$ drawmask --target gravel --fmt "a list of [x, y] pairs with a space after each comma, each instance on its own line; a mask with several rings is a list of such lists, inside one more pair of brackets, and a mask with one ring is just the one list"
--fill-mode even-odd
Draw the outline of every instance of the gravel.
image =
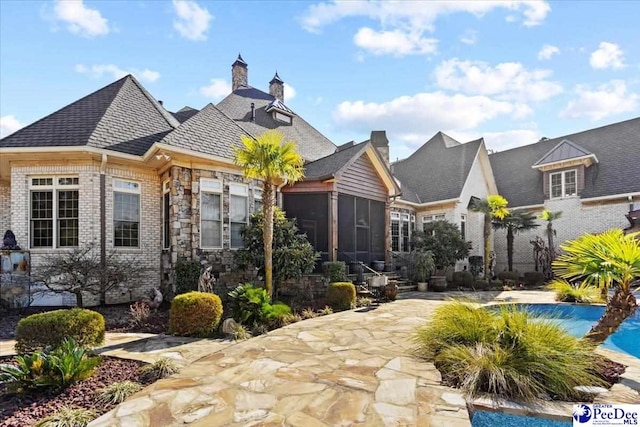
[[[101, 414], [105, 413], [115, 406], [111, 404], [97, 404], [96, 399], [96, 392], [102, 388], [114, 382], [127, 380], [139, 382], [144, 385], [148, 385], [138, 377], [138, 368], [144, 364], [143, 362], [107, 357], [103, 357], [102, 362], [92, 377], [77, 383], [62, 391], [50, 390], [40, 391], [36, 393], [11, 395], [0, 385], [0, 427], [22, 427], [31, 426], [40, 419], [54, 413], [63, 406], [71, 406], [92, 409]], [[11, 363], [14, 358], [0, 358], [0, 363]]]

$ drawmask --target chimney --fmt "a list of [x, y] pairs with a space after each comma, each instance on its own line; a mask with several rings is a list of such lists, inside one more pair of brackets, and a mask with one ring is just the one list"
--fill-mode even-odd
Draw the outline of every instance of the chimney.
[[248, 86], [248, 66], [239, 53], [237, 60], [232, 64], [232, 92], [243, 86], [245, 87]]
[[283, 102], [284, 102], [284, 83], [276, 71], [275, 75], [269, 83], [269, 93], [276, 98]]
[[382, 130], [380, 131], [372, 131], [370, 137], [370, 143], [374, 146], [381, 156], [385, 162], [388, 168], [390, 166], [389, 153], [389, 142], [386, 135], [386, 131]]

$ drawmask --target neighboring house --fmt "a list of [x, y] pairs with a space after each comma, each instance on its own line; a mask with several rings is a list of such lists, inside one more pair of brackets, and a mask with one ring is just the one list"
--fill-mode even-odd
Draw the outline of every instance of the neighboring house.
[[[239, 56], [232, 68], [233, 92], [217, 106], [210, 104], [199, 110], [187, 107], [171, 114], [133, 76], [127, 76], [0, 140], [0, 230], [13, 229], [21, 247], [30, 250], [34, 270], [48, 256], [76, 247], [94, 243], [103, 254], [114, 250], [119, 256], [134, 258], [148, 269], [148, 275], [132, 293], [110, 295], [107, 302], [114, 303], [140, 298], [153, 286], [174, 284], [173, 270], [179, 258], [194, 259], [213, 266], [217, 274], [233, 270], [233, 251], [243, 245], [239, 231], [261, 204], [261, 182], [243, 179], [241, 169], [234, 164], [233, 155], [242, 135], [256, 136], [269, 129], [280, 129], [287, 138], [296, 141], [301, 154], [308, 162], [308, 179], [296, 185], [282, 188], [288, 205], [300, 207], [295, 198], [310, 193], [326, 198], [325, 225], [327, 244], [324, 259], [336, 259], [342, 248], [348, 254], [350, 246], [337, 240], [350, 235], [366, 243], [368, 249], [359, 254], [363, 260], [384, 257], [389, 241], [385, 233], [383, 242], [372, 230], [365, 239], [360, 222], [337, 220], [347, 196], [351, 197], [360, 216], [364, 203], [371, 207], [367, 215], [385, 230], [385, 215], [380, 225], [380, 208], [388, 213], [391, 199], [399, 191], [388, 169], [370, 144], [363, 144], [357, 149], [336, 153], [336, 146], [284, 104], [284, 83], [276, 73], [268, 93], [248, 86], [248, 66]], [[372, 183], [370, 190], [354, 194], [353, 176], [364, 171]], [[297, 210], [307, 230], [316, 206]], [[321, 164], [338, 166], [325, 175], [314, 172], [325, 169]], [[320, 244], [323, 232], [313, 237]]]
[[[487, 151], [483, 140], [481, 139], [462, 144], [441, 132], [439, 132], [409, 157], [392, 165], [392, 170], [401, 187], [402, 195], [394, 201], [391, 214], [392, 251], [405, 252], [410, 250], [409, 245], [413, 228], [422, 229], [426, 223], [437, 220], [446, 220], [458, 225], [464, 238], [472, 243], [471, 255], [482, 255], [483, 216], [470, 210], [471, 201], [475, 198], [482, 199], [497, 192]], [[461, 260], [456, 269], [462, 269], [467, 260]]]
[[[538, 214], [544, 209], [555, 212], [562, 211], [562, 217], [552, 223], [556, 232], [555, 241], [559, 244], [567, 240], [574, 239], [586, 232], [597, 233], [614, 227], [624, 229], [630, 226], [627, 217], [631, 211], [640, 209], [640, 117], [601, 127], [556, 138], [543, 140], [536, 143], [489, 155], [499, 193], [509, 200], [509, 207], [529, 210]], [[521, 272], [534, 269], [533, 248], [529, 241], [538, 236], [545, 238], [545, 223], [540, 221], [541, 227], [515, 237], [514, 268]], [[506, 238], [503, 230], [495, 234], [495, 249], [497, 256], [497, 272], [506, 268]]]

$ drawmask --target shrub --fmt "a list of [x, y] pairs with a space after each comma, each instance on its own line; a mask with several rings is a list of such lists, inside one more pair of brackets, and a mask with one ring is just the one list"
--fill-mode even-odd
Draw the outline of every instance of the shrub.
[[417, 354], [433, 362], [447, 381], [460, 387], [470, 396], [476, 396], [482, 393], [490, 393], [503, 398], [521, 400], [534, 400], [548, 396], [564, 400], [579, 399], [583, 396], [573, 388], [582, 385], [601, 386], [604, 382], [593, 374], [598, 368], [598, 362], [594, 355], [594, 346], [569, 335], [552, 320], [537, 317], [527, 311], [506, 305], [496, 308], [481, 307], [459, 302], [452, 302], [437, 309], [431, 322], [418, 330], [414, 338]]
[[356, 300], [356, 289], [352, 282], [336, 282], [330, 284], [327, 293], [327, 301], [329, 306], [335, 311], [349, 310], [355, 306]]
[[194, 291], [176, 296], [171, 303], [169, 328], [170, 333], [184, 336], [196, 336], [203, 337], [210, 336], [217, 326], [220, 321], [223, 310], [220, 298], [214, 294]]
[[240, 324], [239, 323], [233, 332], [232, 335], [233, 340], [237, 341], [240, 340], [245, 340], [251, 338], [251, 333], [242, 325]]
[[324, 277], [328, 279], [330, 283], [333, 282], [342, 282], [345, 278], [346, 270], [346, 266], [345, 262], [341, 261], [337, 261], [335, 262], [325, 262], [322, 264]]
[[266, 313], [263, 314], [263, 308], [270, 304], [270, 299], [266, 290], [248, 283], [240, 286], [227, 294], [230, 298], [229, 303], [231, 314], [235, 321], [242, 324], [250, 326], [257, 324], [262, 324], [266, 319]]
[[179, 258], [176, 264], [175, 271], [175, 294], [177, 295], [198, 290], [198, 283], [202, 268], [200, 262], [193, 260], [188, 260], [184, 258]]
[[459, 271], [453, 273], [453, 282], [455, 285], [467, 287], [472, 287], [474, 282], [474, 278], [471, 272], [464, 270], [466, 271]]
[[417, 231], [412, 234], [412, 248], [418, 250], [431, 251], [433, 255], [436, 268], [441, 269], [454, 265], [456, 261], [460, 260], [468, 256], [471, 245], [471, 243], [464, 241], [457, 225], [446, 221], [434, 221], [424, 224], [424, 231]]
[[469, 270], [475, 279], [476, 278], [483, 272], [483, 257], [478, 255], [473, 255], [475, 256], [469, 256], [468, 258], [469, 266]]
[[555, 292], [557, 301], [566, 302], [583, 303], [588, 304], [598, 302], [603, 302], [602, 299], [600, 290], [587, 284], [583, 283], [574, 285], [564, 280], [555, 280], [546, 287]]
[[130, 306], [130, 314], [132, 319], [131, 321], [134, 326], [140, 327], [146, 324], [151, 315], [150, 308], [148, 303], [144, 301], [138, 301], [131, 305]]
[[490, 285], [488, 281], [484, 280], [476, 280], [473, 285], [473, 287], [477, 290], [484, 291], [489, 290], [491, 285]]
[[20, 355], [16, 357], [17, 365], [3, 364], [0, 365], [0, 384], [5, 385], [11, 392], [21, 392], [27, 390], [31, 390], [49, 385], [47, 374], [46, 355], [40, 352], [36, 352], [29, 355]]
[[523, 282], [528, 286], [538, 286], [544, 283], [545, 282], [545, 278], [543, 273], [542, 272], [534, 271], [524, 272]]
[[141, 380], [147, 382], [152, 382], [167, 377], [176, 373], [179, 371], [178, 367], [174, 360], [164, 357], [151, 364], [145, 365], [139, 368], [138, 371]]
[[356, 301], [356, 307], [366, 307], [370, 306], [373, 302], [374, 301], [370, 298], [366, 297], [358, 297]]
[[321, 309], [318, 311], [319, 315], [329, 315], [334, 313], [332, 312], [334, 312], [332, 308], [328, 306], [325, 306], [325, 307]]
[[305, 308], [301, 313], [302, 320], [303, 319], [307, 319], [314, 318], [318, 316], [319, 315], [310, 308]]
[[33, 427], [85, 427], [98, 416], [97, 411], [80, 408], [63, 407], [54, 414], [46, 417], [38, 421]]
[[119, 404], [125, 401], [130, 396], [142, 390], [142, 386], [136, 382], [130, 381], [122, 381], [109, 384], [98, 392], [97, 402], [103, 405], [115, 404]]
[[105, 322], [102, 315], [94, 311], [78, 308], [72, 309], [64, 309], [31, 315], [19, 321], [16, 330], [16, 352], [21, 353], [31, 352], [48, 347], [56, 347], [62, 344], [66, 338], [71, 338], [81, 347], [94, 347], [100, 345], [104, 341], [105, 329]]
[[503, 282], [508, 280], [514, 282], [520, 281], [519, 280], [519, 274], [518, 272], [508, 271], [501, 271], [503, 272], [499, 272], [497, 276], [499, 280], [503, 281]]

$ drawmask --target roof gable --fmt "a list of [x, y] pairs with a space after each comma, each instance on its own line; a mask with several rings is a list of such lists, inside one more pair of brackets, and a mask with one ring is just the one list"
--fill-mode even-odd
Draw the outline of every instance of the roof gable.
[[591, 163], [596, 162], [597, 164], [597, 159], [595, 155], [589, 151], [566, 139], [564, 139], [554, 147], [541, 158], [532, 166], [535, 168], [541, 168], [564, 163], [568, 161], [581, 159], [588, 160], [587, 166], [591, 165]]

